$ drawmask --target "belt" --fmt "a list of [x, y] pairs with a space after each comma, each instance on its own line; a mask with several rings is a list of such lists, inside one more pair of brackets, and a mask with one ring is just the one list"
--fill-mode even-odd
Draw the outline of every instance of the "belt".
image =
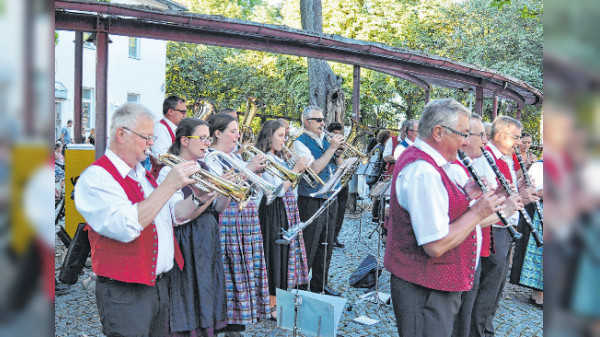
[[[102, 283], [105, 282], [110, 282], [129, 283], [121, 281], [111, 278], [103, 276], [97, 276], [96, 279], [97, 281]], [[157, 274], [156, 280], [157, 282], [163, 278], [169, 273], [167, 272], [166, 272], [158, 275]]]

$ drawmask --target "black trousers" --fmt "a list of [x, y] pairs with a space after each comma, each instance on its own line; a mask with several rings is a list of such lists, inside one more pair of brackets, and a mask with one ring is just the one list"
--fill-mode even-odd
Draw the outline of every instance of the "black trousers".
[[128, 283], [112, 280], [103, 280], [99, 278], [96, 283], [96, 297], [98, 310], [102, 326], [102, 332], [107, 336], [164, 336], [168, 335], [169, 319], [169, 294], [170, 278], [168, 274], [158, 280], [155, 286], [133, 283]]
[[492, 228], [494, 242], [495, 254], [481, 258], [481, 273], [478, 293], [473, 306], [473, 313], [471, 319], [471, 336], [494, 336], [493, 321], [504, 287], [508, 273], [510, 251], [512, 247], [512, 242], [508, 233], [505, 228]]
[[475, 273], [473, 284], [473, 287], [468, 291], [462, 292], [460, 309], [455, 320], [452, 335], [452, 337], [469, 337], [470, 332], [470, 328], [473, 310], [473, 306], [478, 292], [481, 272], [481, 265], [479, 265]]
[[[312, 277], [310, 283], [310, 289], [315, 292], [322, 291], [324, 279], [327, 286], [327, 276], [332, 254], [337, 212], [337, 201], [334, 201], [317, 219], [304, 229], [303, 234], [307, 257], [307, 261], [309, 272], [312, 268]], [[300, 220], [303, 222], [308, 220], [320, 207], [324, 203], [325, 199], [298, 196], [298, 204]], [[326, 262], [323, 261], [326, 255]], [[328, 243], [324, 246], [322, 243]]]
[[398, 331], [399, 337], [450, 337], [453, 329], [453, 324], [461, 303], [461, 296], [462, 292], [450, 292], [431, 289], [405, 281], [392, 274], [390, 279], [392, 300]]
[[344, 186], [340, 191], [337, 198], [338, 202], [336, 220], [334, 239], [337, 243], [339, 233], [341, 230], [344, 219], [345, 212], [349, 194], [349, 190], [348, 186]]

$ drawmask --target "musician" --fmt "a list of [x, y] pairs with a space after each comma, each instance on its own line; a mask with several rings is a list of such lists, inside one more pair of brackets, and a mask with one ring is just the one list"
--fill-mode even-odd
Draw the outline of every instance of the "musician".
[[[84, 171], [79, 178], [74, 192], [76, 209], [86, 220], [91, 248], [93, 272], [98, 276], [96, 284], [96, 299], [104, 334], [109, 336], [122, 335], [164, 336], [168, 331], [169, 285], [169, 274], [176, 260], [179, 268], [183, 268], [183, 259], [173, 233], [173, 223], [179, 224], [199, 215], [199, 207], [194, 204], [191, 195], [183, 200], [171, 197], [177, 191], [194, 181], [188, 177], [198, 171], [196, 164], [191, 161], [176, 165], [166, 177], [161, 185], [157, 186], [153, 177], [140, 164], [153, 144], [154, 117], [143, 105], [128, 102], [115, 111], [111, 120], [109, 146], [105, 154]], [[206, 197], [198, 193], [195, 197], [202, 200]]]
[[[171, 333], [191, 335], [212, 336], [215, 328], [225, 326], [227, 318], [227, 309], [225, 279], [219, 233], [219, 226], [214, 214], [221, 213], [229, 204], [231, 198], [220, 194], [216, 196], [212, 193], [205, 193], [205, 197], [194, 200], [199, 210], [200, 214], [189, 222], [183, 225], [176, 225], [174, 231], [185, 262], [183, 270], [174, 270], [171, 275], [170, 320], [169, 324]], [[203, 158], [207, 149], [210, 145], [209, 127], [204, 121], [194, 118], [185, 118], [179, 124], [176, 130], [176, 139], [167, 152], [185, 160], [197, 161]], [[187, 186], [176, 192], [173, 198], [182, 199], [193, 194], [192, 188]], [[157, 180], [161, 184], [171, 170], [171, 166], [164, 166]], [[209, 169], [202, 163], [204, 169]]]
[[[335, 224], [335, 229], [333, 245], [337, 248], [344, 248], [345, 246], [343, 243], [339, 242], [338, 237], [342, 227], [347, 202], [348, 200], [349, 186], [347, 185], [342, 187], [342, 188], [338, 194], [337, 201], [338, 205], [337, 208], [337, 212]], [[343, 135], [343, 127], [341, 123], [335, 122], [331, 122], [327, 127], [327, 131], [334, 134], [339, 135]], [[342, 151], [343, 149], [341, 148], [337, 151]], [[343, 152], [339, 152], [340, 155]]]
[[[308, 106], [303, 110], [302, 121], [305, 132], [293, 142], [293, 150], [301, 157], [310, 157], [309, 164], [313, 171], [326, 183], [342, 162], [338, 151], [344, 140], [343, 135], [334, 135], [330, 142], [323, 132], [324, 126], [324, 117], [322, 108], [314, 106]], [[308, 256], [308, 268], [313, 270], [309, 289], [314, 292], [323, 292], [328, 295], [339, 296], [340, 293], [332, 289], [326, 284], [329, 266], [331, 259], [335, 230], [334, 226], [337, 213], [337, 201], [334, 201], [328, 209], [324, 212], [309, 226], [304, 231], [304, 239]], [[298, 207], [301, 221], [307, 221], [321, 206], [329, 196], [317, 197], [311, 197], [310, 194], [319, 190], [320, 186], [312, 188], [305, 181], [301, 181], [298, 186]]]
[[[460, 309], [455, 321], [452, 337], [468, 337], [470, 333], [471, 315], [474, 314], [473, 309], [473, 305], [478, 292], [481, 271], [480, 262], [480, 257], [489, 257], [491, 249], [491, 229], [490, 225], [499, 221], [497, 215], [493, 214], [484, 220], [476, 227], [478, 252], [473, 286], [469, 291], [463, 292], [461, 299], [461, 304]], [[477, 114], [471, 114], [469, 121], [469, 134], [468, 143], [465, 144], [462, 149], [468, 157], [472, 159], [472, 167], [484, 181], [487, 185], [488, 189], [493, 190], [497, 189], [498, 185], [495, 174], [483, 156], [481, 148], [487, 140], [483, 125], [481, 116]], [[453, 161], [452, 170], [450, 176], [459, 186], [463, 186], [468, 180], [470, 176], [465, 167], [459, 160]], [[506, 216], [512, 215], [516, 209], [523, 207], [517, 194], [506, 199], [505, 206], [503, 213]], [[505, 194], [504, 190], [501, 188], [496, 192]]]
[[163, 103], [163, 119], [154, 125], [154, 134], [157, 138], [151, 148], [153, 156], [150, 157], [152, 165], [151, 173], [156, 178], [158, 175], [162, 166], [158, 164], [155, 158], [159, 154], [167, 152], [168, 149], [175, 140], [175, 131], [177, 126], [187, 113], [187, 109], [184, 99], [173, 95], [166, 98]]
[[[508, 271], [510, 252], [512, 245], [512, 241], [508, 233], [503, 227], [501, 223], [492, 226], [492, 249], [490, 255], [481, 259], [481, 272], [479, 290], [473, 306], [473, 314], [471, 318], [471, 336], [483, 336], [494, 335], [493, 321], [503, 290]], [[514, 153], [520, 143], [522, 124], [517, 120], [508, 116], [499, 116], [494, 120], [491, 130], [491, 139], [487, 144], [486, 149], [494, 158], [498, 167], [505, 177], [518, 191], [524, 205], [533, 201], [538, 200], [533, 189], [525, 188], [521, 182], [517, 183], [516, 172], [519, 168]], [[519, 213], [507, 217], [509, 223], [516, 227], [519, 220]]]
[[285, 139], [286, 141], [289, 137], [290, 133], [290, 125], [289, 121], [283, 118], [278, 118], [280, 119], [277, 119], [283, 126], [285, 130]]
[[417, 136], [418, 130], [418, 121], [413, 119], [409, 120], [405, 120], [401, 127], [401, 133], [398, 137], [396, 142], [392, 136], [386, 143], [385, 148], [383, 154], [384, 161], [388, 163], [388, 172], [391, 176], [393, 174], [393, 170], [394, 164], [402, 152], [411, 145], [413, 144]]
[[537, 157], [532, 153], [530, 152], [530, 148], [532, 144], [532, 135], [528, 132], [523, 132], [522, 135], [520, 144], [518, 149], [524, 162], [526, 171], [527, 169], [528, 171], [532, 164], [537, 161]]
[[227, 114], [228, 114], [235, 118], [237, 122], [238, 118], [238, 114], [237, 110], [234, 109], [230, 107], [226, 107], [226, 108], [221, 109], [220, 113]]
[[[297, 239], [292, 240], [289, 245], [277, 244], [276, 240], [281, 238], [281, 232], [299, 224], [297, 201], [291, 188], [292, 182], [288, 180], [284, 181], [266, 171], [262, 176], [268, 182], [277, 186], [283, 182], [284, 188], [273, 202], [267, 205], [267, 198], [263, 195], [259, 208], [259, 218], [265, 253], [268, 277], [271, 311], [272, 318], [276, 320], [276, 288], [286, 290], [300, 284], [305, 284], [309, 283], [308, 271], [304, 241], [301, 236]], [[298, 174], [306, 170], [308, 158], [304, 158], [297, 161], [293, 168], [289, 167], [280, 155], [285, 143], [285, 126], [278, 120], [269, 120], [262, 127], [257, 138], [256, 147], [268, 155], [280, 165]]]
[[[419, 122], [419, 132], [414, 144], [402, 153], [395, 165], [390, 204], [390, 222], [383, 266], [391, 272], [391, 293], [399, 336], [451, 336], [455, 316], [459, 308], [462, 292], [470, 289], [473, 284], [477, 252], [475, 226], [494, 212], [504, 209], [502, 203], [506, 198], [495, 195], [492, 190], [480, 196], [469, 209], [469, 198], [474, 199], [478, 189], [473, 181], [462, 190], [450, 180], [447, 172], [458, 151], [468, 142], [469, 122], [469, 110], [453, 99], [439, 99], [431, 101], [426, 105]], [[466, 196], [463, 190], [472, 191]]]
[[485, 121], [487, 122], [483, 122], [484, 129], [486, 134], [486, 142], [485, 140], [484, 145], [485, 147], [491, 138], [491, 132], [492, 124], [493, 123]]
[[[377, 144], [371, 152], [371, 156], [370, 161], [371, 171], [367, 179], [367, 183], [371, 189], [379, 181], [385, 169], [385, 164], [383, 160], [383, 153], [386, 143], [391, 136], [391, 130], [381, 130], [377, 136]], [[380, 198], [373, 198], [372, 213], [372, 223], [378, 225], [380, 221], [379, 215], [380, 215]]]
[[[245, 325], [257, 323], [259, 318], [270, 318], [269, 296], [266, 265], [264, 255], [263, 244], [258, 215], [258, 206], [251, 198], [241, 211], [236, 201], [232, 200], [227, 208], [221, 213], [219, 218], [222, 255], [224, 263], [227, 297], [227, 305], [228, 325], [224, 330], [237, 332], [245, 330]], [[212, 144], [205, 161], [211, 171], [218, 175], [222, 175], [231, 168], [218, 161], [216, 157], [210, 157], [211, 151], [220, 151], [227, 154], [232, 154], [240, 137], [240, 132], [236, 118], [228, 114], [219, 113], [209, 117], [209, 131], [212, 138]], [[246, 168], [255, 173], [262, 173], [266, 165], [264, 155], [257, 155], [247, 164]]]

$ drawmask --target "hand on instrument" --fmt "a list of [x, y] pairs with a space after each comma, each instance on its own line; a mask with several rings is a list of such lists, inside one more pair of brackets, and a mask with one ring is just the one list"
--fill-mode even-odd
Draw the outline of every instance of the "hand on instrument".
[[344, 141], [344, 136], [340, 134], [336, 134], [335, 136], [334, 134], [330, 141], [330, 148], [334, 149], [335, 150], [339, 149], [342, 145]]
[[308, 161], [311, 159], [308, 157], [303, 157], [295, 163], [294, 168], [291, 170], [297, 173], [300, 173], [305, 171], [308, 167]]
[[172, 168], [165, 179], [161, 185], [165, 185], [174, 188], [176, 191], [187, 185], [191, 184], [196, 181], [189, 177], [198, 172], [200, 168], [195, 161], [185, 161], [187, 162], [180, 163], [172, 167]]
[[255, 173], [262, 173], [264, 172], [267, 165], [267, 160], [265, 156], [265, 155], [260, 154], [253, 157], [246, 167], [250, 170]]
[[539, 201], [540, 199], [537, 195], [537, 194], [534, 188], [532, 188], [526, 187], [528, 188], [524, 188], [519, 191], [519, 195], [521, 196], [523, 204], [526, 205], [530, 203]]
[[470, 210], [476, 214], [480, 217], [480, 222], [488, 216], [496, 212], [501, 211], [506, 207], [502, 204], [507, 198], [497, 196], [494, 191], [489, 191], [484, 193], [471, 208]]
[[482, 191], [478, 184], [471, 178], [470, 178], [464, 186], [463, 188], [468, 198], [472, 200], [477, 198], [482, 195]]
[[216, 196], [215, 192], [206, 192], [199, 189], [193, 185], [189, 185], [192, 190], [196, 199], [200, 200], [201, 203], [204, 204], [213, 200]]
[[507, 217], [509, 217], [515, 213], [516, 211], [521, 210], [524, 208], [521, 198], [519, 195], [513, 195], [506, 199], [504, 203], [505, 209], [503, 210], [503, 214]]

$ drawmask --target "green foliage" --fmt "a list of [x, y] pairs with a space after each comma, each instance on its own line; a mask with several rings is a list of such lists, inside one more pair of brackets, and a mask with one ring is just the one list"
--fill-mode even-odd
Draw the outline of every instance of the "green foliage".
[[[324, 33], [408, 48], [489, 68], [525, 81], [538, 88], [543, 88], [542, 76], [543, 6], [542, 0], [468, 0], [462, 1], [432, 0], [428, 1], [410, 0], [333, 0], [322, 2]], [[167, 92], [181, 95], [193, 100], [205, 96], [216, 102], [219, 108], [229, 106], [244, 110], [248, 96], [258, 97], [267, 103], [266, 114], [297, 117], [308, 101], [307, 59], [293, 56], [179, 43], [168, 43]], [[405, 118], [419, 118], [424, 104], [425, 92], [410, 82], [363, 68], [361, 72], [360, 109], [364, 124], [395, 127]], [[299, 0], [284, 1], [275, 7], [262, 0], [186, 0], [181, 2], [193, 12], [300, 28], [300, 10]], [[346, 119], [352, 115], [352, 89], [353, 65], [329, 63], [335, 73], [344, 79], [342, 86], [346, 99]], [[468, 106], [474, 106], [474, 94], [440, 87], [432, 87], [429, 98], [453, 97]], [[527, 129], [537, 135], [542, 107], [526, 107], [523, 111], [523, 121]], [[491, 100], [484, 101], [484, 118], [489, 119], [491, 114]], [[499, 109], [505, 109], [508, 103], [500, 100]]]

